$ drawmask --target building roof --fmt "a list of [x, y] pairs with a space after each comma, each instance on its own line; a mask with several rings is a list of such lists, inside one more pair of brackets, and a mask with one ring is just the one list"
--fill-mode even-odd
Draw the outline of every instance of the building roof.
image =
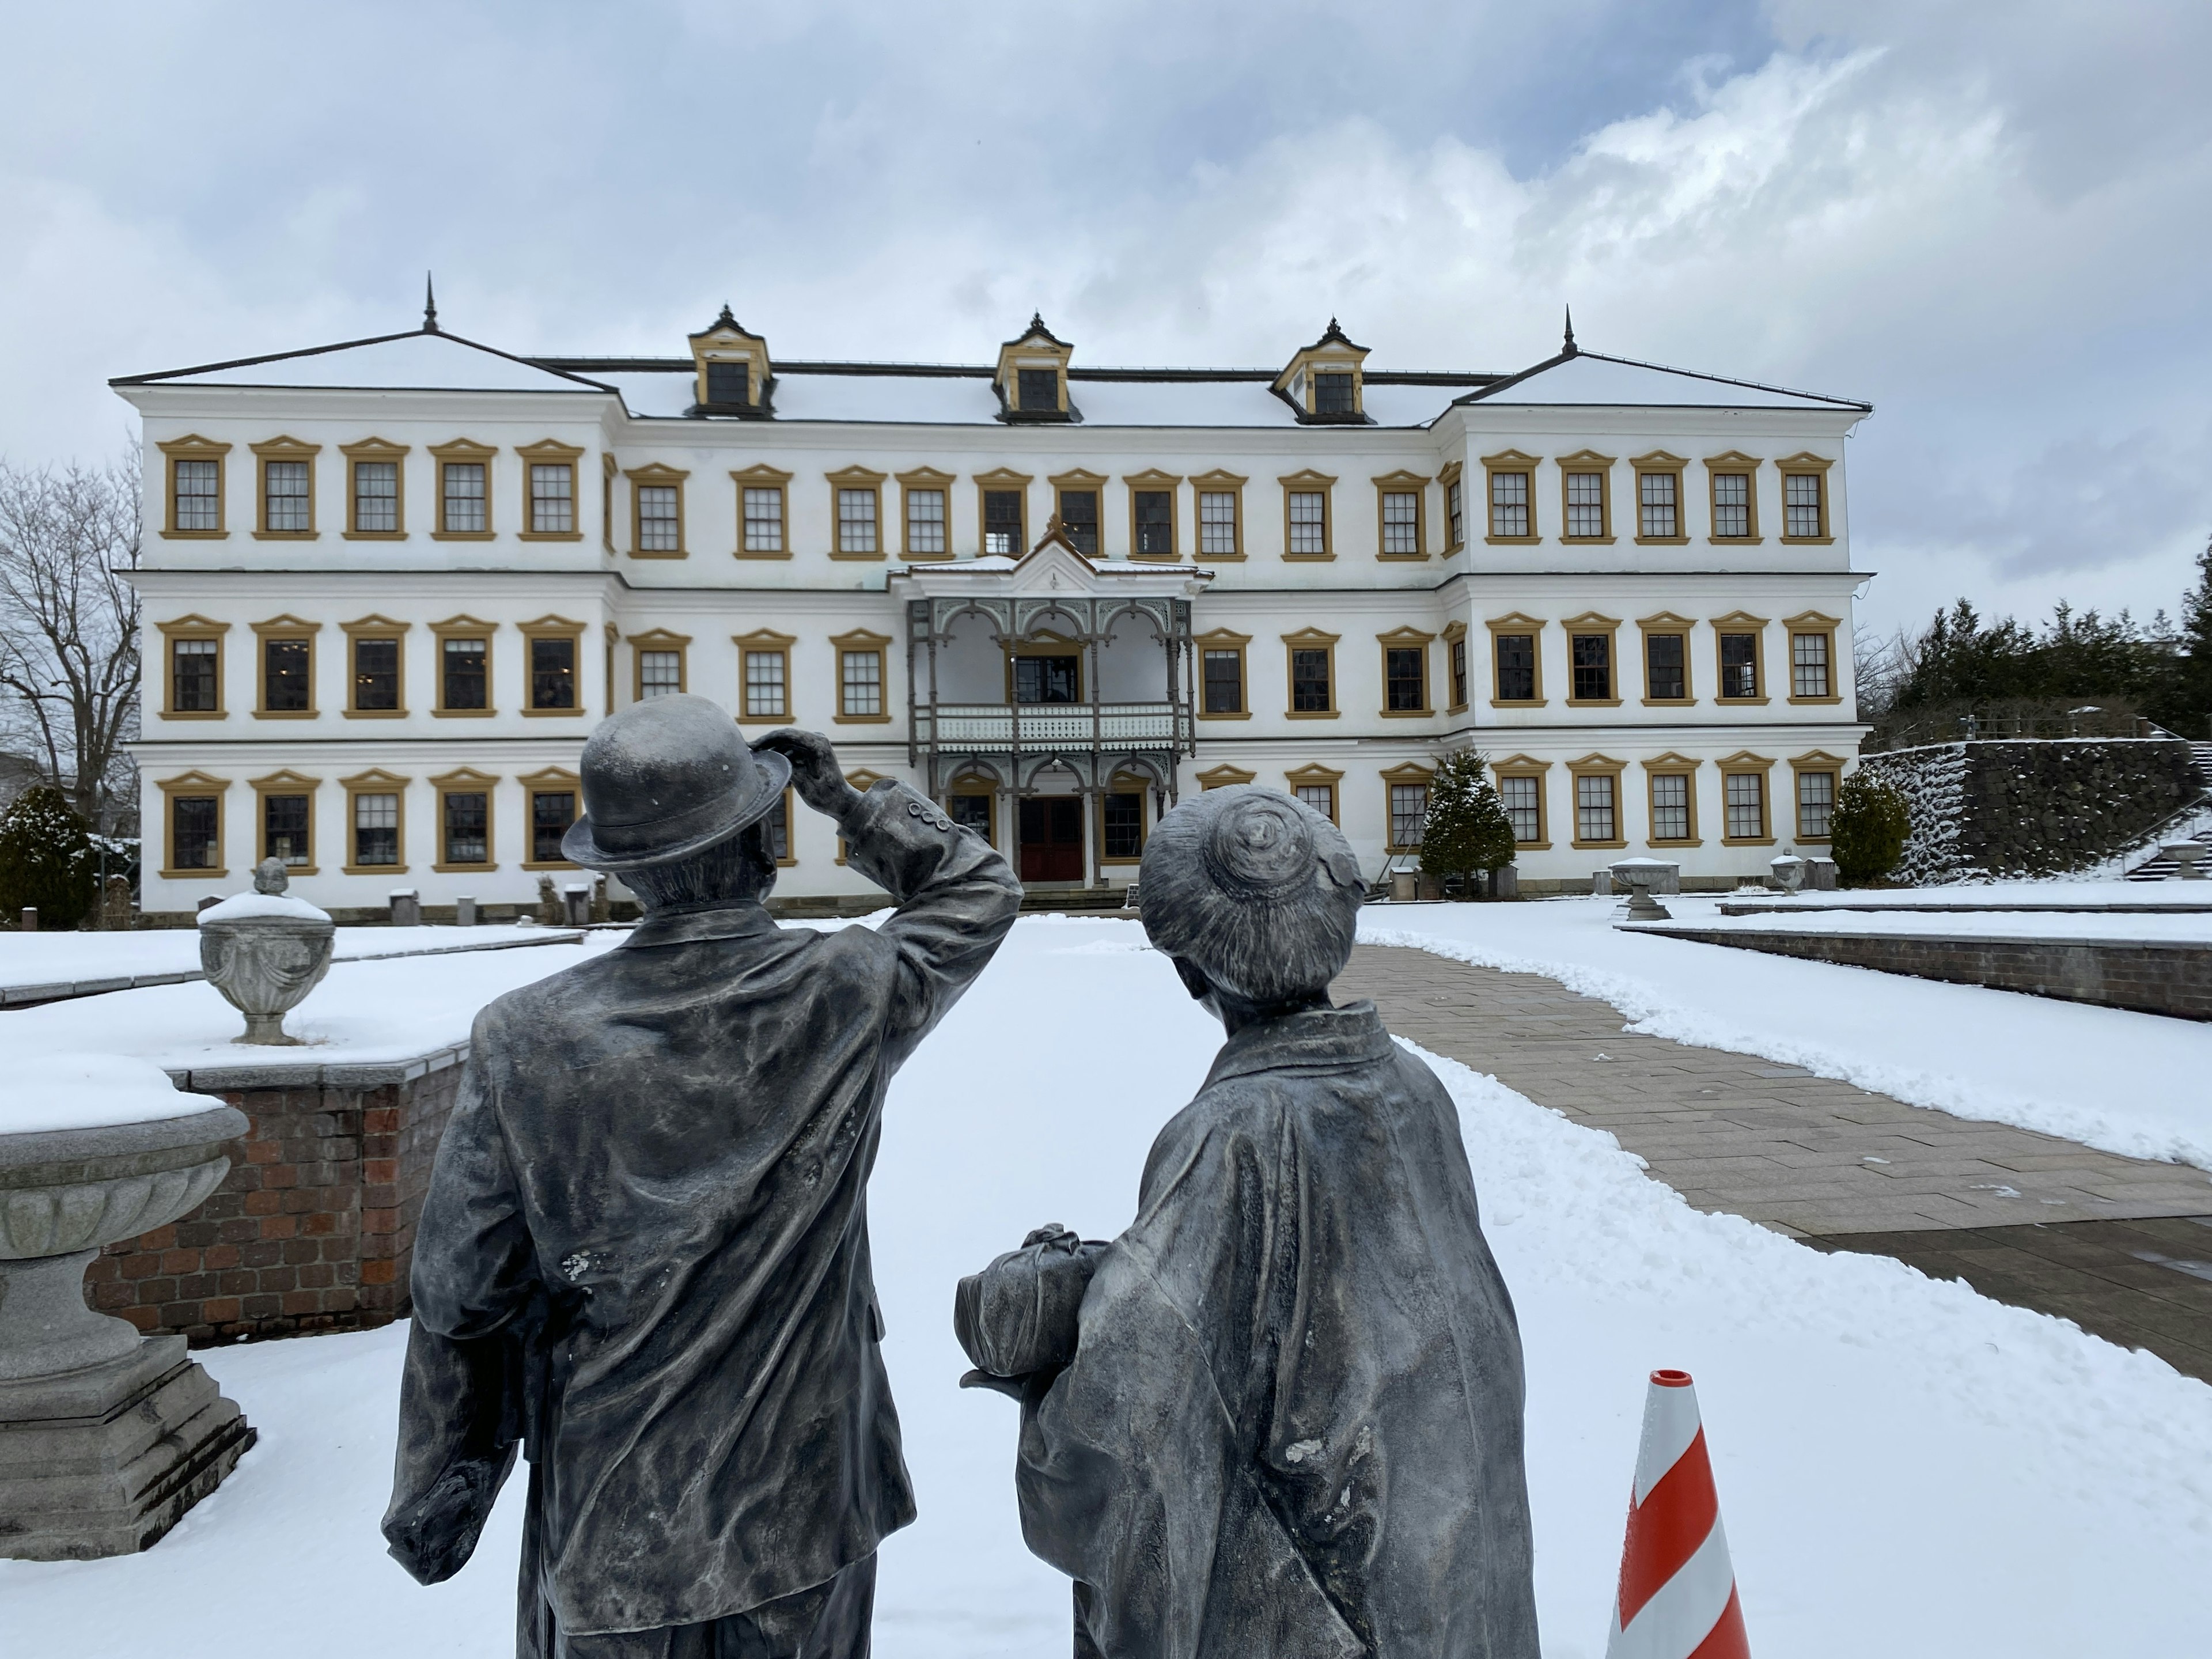
[[1573, 346], [1571, 335], [1566, 350], [1516, 375], [1503, 378], [1458, 398], [1461, 404], [1753, 408], [1871, 411], [1869, 404], [1783, 388], [1582, 350]]
[[214, 386], [298, 388], [605, 393], [612, 389], [566, 370], [520, 357], [428, 326], [404, 332], [185, 368], [116, 378], [112, 386]]

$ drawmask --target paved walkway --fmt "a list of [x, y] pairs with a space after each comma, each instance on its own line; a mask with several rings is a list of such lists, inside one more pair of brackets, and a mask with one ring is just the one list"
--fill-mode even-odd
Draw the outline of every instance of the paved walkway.
[[2212, 1382], [2212, 1176], [2185, 1166], [2129, 1159], [2035, 1132], [1949, 1116], [1759, 1058], [1625, 1032], [1619, 1011], [1540, 976], [1474, 967], [1411, 948], [1360, 946], [1334, 988], [1338, 999], [1372, 999], [1393, 1032], [1494, 1076], [1520, 1093], [1615, 1136], [1698, 1209], [1736, 1213], [1824, 1249], [1872, 1249], [1968, 1282], [1996, 1298], [2065, 1316], [2115, 1340], [2150, 1348], [2188, 1372]]

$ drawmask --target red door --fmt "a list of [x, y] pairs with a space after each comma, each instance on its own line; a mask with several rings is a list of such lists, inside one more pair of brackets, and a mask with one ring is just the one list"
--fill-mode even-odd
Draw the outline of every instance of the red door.
[[1083, 881], [1085, 872], [1081, 800], [1075, 797], [1046, 797], [1021, 799], [1018, 811], [1019, 877], [1024, 882]]

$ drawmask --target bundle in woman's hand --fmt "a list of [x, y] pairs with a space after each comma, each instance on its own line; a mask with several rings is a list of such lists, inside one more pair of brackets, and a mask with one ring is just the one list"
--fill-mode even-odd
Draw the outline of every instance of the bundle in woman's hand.
[[1088, 1284], [1106, 1243], [1085, 1241], [1056, 1223], [1031, 1231], [1021, 1249], [1000, 1256], [981, 1273], [962, 1279], [956, 1293], [955, 1327], [962, 1347], [981, 1376], [963, 1380], [965, 1385], [992, 1386], [994, 1381], [1057, 1373], [1074, 1358], [1078, 1338], [1078, 1316]]

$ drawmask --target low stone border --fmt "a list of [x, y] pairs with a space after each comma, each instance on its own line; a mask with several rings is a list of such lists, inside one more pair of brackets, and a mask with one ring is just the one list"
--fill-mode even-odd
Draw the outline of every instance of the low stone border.
[[2212, 1021], [2212, 946], [2187, 941], [2109, 939], [2052, 939], [2035, 937], [1926, 934], [1853, 934], [1709, 928], [1665, 923], [1620, 923], [1621, 930], [1656, 935], [2183, 1018]]
[[1903, 905], [1873, 902], [1762, 901], [1722, 902], [1716, 907], [1720, 914], [1731, 916], [1762, 914], [1796, 915], [1848, 912], [1902, 915], [1961, 914], [1966, 915], [2038, 914], [2097, 915], [2187, 915], [2212, 914], [2212, 898], [2203, 903], [2089, 902], [2008, 901], [1999, 904], [1945, 903]]

